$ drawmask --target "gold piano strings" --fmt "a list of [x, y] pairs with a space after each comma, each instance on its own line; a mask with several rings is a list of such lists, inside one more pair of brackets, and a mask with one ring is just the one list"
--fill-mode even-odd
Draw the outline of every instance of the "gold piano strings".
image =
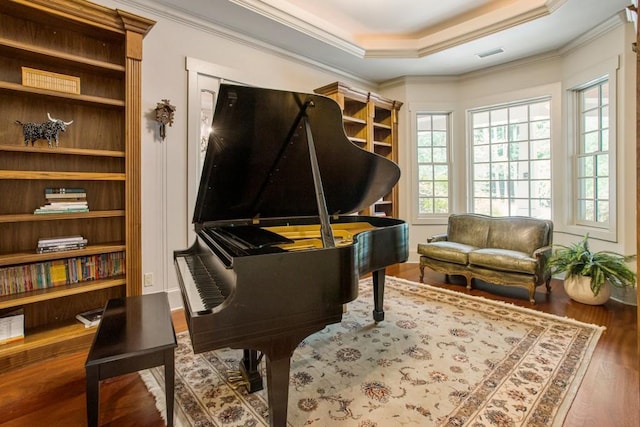
[[[296, 225], [284, 226], [264, 227], [268, 230], [288, 238], [295, 241], [292, 243], [284, 244], [276, 246], [286, 250], [299, 250], [318, 249], [323, 247], [320, 232], [320, 224], [314, 224], [312, 225]], [[351, 223], [345, 223], [331, 224], [331, 226], [337, 247], [352, 244], [353, 240], [353, 236], [359, 233], [377, 228], [366, 222], [355, 222]]]

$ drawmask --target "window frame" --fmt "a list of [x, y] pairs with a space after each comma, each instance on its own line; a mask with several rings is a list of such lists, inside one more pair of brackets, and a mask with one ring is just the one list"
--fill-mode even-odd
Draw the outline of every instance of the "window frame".
[[[575, 177], [574, 186], [575, 190], [574, 197], [574, 220], [577, 225], [601, 229], [608, 229], [611, 221], [611, 174], [616, 169], [612, 169], [611, 146], [611, 141], [609, 136], [610, 122], [607, 123], [607, 151], [601, 150], [603, 141], [598, 139], [598, 149], [593, 152], [585, 152], [583, 137], [586, 132], [584, 125], [584, 115], [585, 111], [582, 100], [584, 93], [589, 90], [598, 89], [598, 105], [591, 110], [593, 111], [602, 112], [603, 107], [600, 103], [602, 97], [601, 90], [602, 86], [606, 83], [610, 92], [610, 85], [609, 76], [605, 75], [600, 78], [581, 87], [574, 89], [572, 94], [576, 106], [575, 115], [576, 130], [575, 135], [575, 154], [573, 158], [574, 163]], [[590, 221], [581, 216], [580, 197], [582, 193], [580, 190], [581, 185], [579, 181], [587, 176], [579, 175], [581, 159], [588, 158], [594, 158], [594, 164], [597, 161], [596, 157], [605, 154], [607, 155], [608, 178], [608, 188], [609, 196], [607, 199], [609, 214], [606, 222], [600, 222], [596, 220]], [[599, 134], [603, 129], [600, 114], [598, 114], [598, 126], [596, 130]], [[589, 177], [596, 181], [603, 176], [594, 171]], [[592, 199], [596, 205], [599, 200], [595, 187]], [[606, 106], [608, 112], [609, 112], [610, 102], [609, 95]], [[597, 216], [598, 209], [595, 205], [592, 212]], [[593, 169], [597, 170], [600, 166], [594, 165]], [[582, 200], [589, 199], [583, 195]], [[612, 116], [608, 113], [607, 120]]]
[[[590, 237], [600, 240], [618, 242], [617, 229], [617, 218], [618, 214], [617, 197], [618, 180], [619, 174], [618, 168], [619, 160], [617, 155], [618, 113], [618, 73], [620, 69], [620, 58], [616, 56], [599, 63], [568, 79], [564, 83], [564, 99], [566, 111], [566, 135], [563, 141], [569, 166], [562, 176], [565, 187], [563, 192], [564, 196], [561, 220], [555, 226], [556, 230], [575, 235], [584, 235], [588, 233]], [[578, 177], [577, 168], [577, 160], [580, 131], [580, 124], [579, 91], [604, 79], [608, 79], [609, 89], [609, 221], [608, 227], [597, 226], [579, 221], [577, 215]]]
[[[421, 225], [436, 225], [447, 224], [448, 218], [452, 213], [456, 212], [455, 204], [456, 200], [453, 191], [457, 177], [454, 168], [456, 154], [454, 144], [456, 132], [456, 109], [455, 105], [448, 104], [428, 103], [412, 103], [409, 107], [409, 111], [411, 146], [411, 178], [410, 182], [411, 218], [412, 224]], [[419, 214], [419, 185], [418, 148], [418, 140], [417, 117], [422, 114], [447, 115], [448, 134], [447, 137], [447, 164], [449, 176], [448, 179], [448, 203], [449, 211], [446, 213], [434, 214]]]
[[[467, 113], [469, 157], [469, 177], [468, 181], [469, 193], [469, 199], [468, 204], [470, 212], [475, 212], [475, 202], [476, 196], [474, 191], [475, 185], [475, 170], [477, 163], [487, 164], [491, 167], [495, 163], [500, 164], [506, 161], [494, 161], [490, 159], [486, 162], [475, 162], [474, 155], [474, 137], [473, 114], [487, 113], [490, 117], [492, 112], [504, 109], [510, 109], [524, 106], [528, 107], [543, 102], [548, 102], [549, 106], [549, 174], [548, 182], [550, 194], [549, 199], [549, 217], [544, 219], [553, 219], [553, 145], [554, 137], [553, 130], [554, 126], [553, 121], [553, 104], [551, 94], [532, 97], [524, 98], [468, 109]], [[489, 179], [489, 183], [505, 182], [511, 186], [525, 181], [530, 188], [533, 181], [541, 181], [532, 178], [532, 171], [528, 169], [526, 180], [509, 178], [505, 180], [497, 180]], [[529, 152], [526, 159], [529, 167], [534, 160], [531, 156], [532, 140], [538, 140], [527, 133], [526, 143]], [[526, 199], [509, 195], [507, 200], [528, 200], [528, 212], [526, 216], [530, 216], [532, 212], [531, 199], [531, 188]], [[530, 129], [531, 123], [536, 122], [527, 115], [527, 128]], [[504, 143], [508, 146], [516, 143], [508, 138]], [[491, 151], [494, 145], [500, 144], [488, 142], [487, 146]], [[490, 202], [496, 198], [491, 194], [486, 198]], [[507, 158], [506, 162], [509, 166], [515, 160]], [[524, 215], [511, 212], [506, 215]], [[511, 122], [506, 122], [507, 132]]]

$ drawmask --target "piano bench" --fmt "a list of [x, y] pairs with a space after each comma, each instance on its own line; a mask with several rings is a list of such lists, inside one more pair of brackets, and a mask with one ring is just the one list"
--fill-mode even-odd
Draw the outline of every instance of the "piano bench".
[[167, 426], [173, 426], [174, 359], [174, 349], [177, 344], [166, 293], [155, 293], [140, 296], [112, 299], [107, 302], [99, 325], [85, 363], [86, 379], [87, 422], [89, 427], [97, 426], [99, 417], [99, 382], [102, 380], [141, 370], [163, 365], [165, 370], [165, 385]]

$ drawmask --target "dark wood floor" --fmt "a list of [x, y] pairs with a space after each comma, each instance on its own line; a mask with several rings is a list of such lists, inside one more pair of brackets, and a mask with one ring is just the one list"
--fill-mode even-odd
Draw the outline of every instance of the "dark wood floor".
[[[636, 308], [611, 301], [601, 307], [591, 307], [570, 301], [562, 288], [562, 282], [554, 280], [552, 294], [548, 297], [541, 289], [537, 294], [534, 309], [608, 327], [599, 342], [585, 378], [580, 388], [564, 425], [573, 427], [582, 426], [595, 426], [636, 427], [640, 425], [639, 406], [639, 386], [637, 346], [637, 319]], [[0, 426], [86, 426], [85, 409], [85, 386], [84, 363], [87, 352], [83, 352], [46, 361], [0, 376]], [[102, 381], [100, 423], [105, 426], [164, 426], [163, 422], [155, 406], [154, 400], [136, 373]], [[481, 284], [470, 293], [531, 308], [524, 289], [513, 289]], [[420, 278], [417, 263], [390, 267], [387, 274], [416, 281]], [[467, 293], [462, 281], [445, 284], [443, 275], [427, 271], [424, 282]], [[182, 312], [177, 310], [174, 314], [174, 324], [177, 332], [187, 330]]]

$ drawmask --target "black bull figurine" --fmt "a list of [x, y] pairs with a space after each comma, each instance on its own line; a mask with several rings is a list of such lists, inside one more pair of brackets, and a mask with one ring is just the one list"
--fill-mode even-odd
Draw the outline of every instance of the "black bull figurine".
[[59, 119], [52, 118], [50, 114], [47, 113], [49, 120], [48, 122], [40, 123], [23, 123], [16, 119], [16, 123], [21, 125], [23, 128], [24, 142], [26, 146], [30, 140], [32, 147], [36, 140], [42, 139], [43, 140], [47, 140], [49, 147], [52, 147], [52, 140], [55, 140], [55, 147], [58, 147], [58, 134], [65, 131], [67, 126], [73, 123], [73, 120], [69, 122], [65, 122]]

